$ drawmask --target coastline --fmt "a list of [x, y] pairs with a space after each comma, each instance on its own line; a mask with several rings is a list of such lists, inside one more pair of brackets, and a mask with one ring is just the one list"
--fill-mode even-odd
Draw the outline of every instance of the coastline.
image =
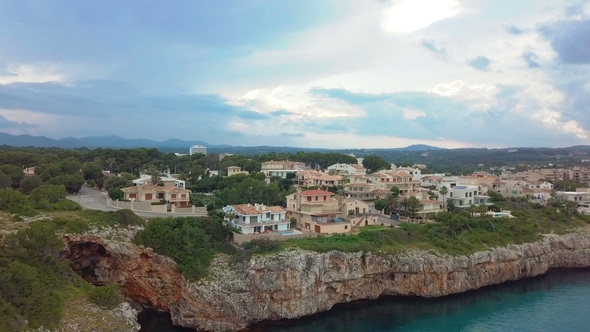
[[547, 235], [539, 242], [497, 248], [464, 256], [441, 256], [421, 251], [411, 251], [393, 256], [360, 252], [352, 253], [336, 252], [320, 253], [294, 249], [269, 255], [257, 256], [242, 264], [235, 265], [222, 255], [216, 258], [210, 268], [209, 276], [196, 282], [189, 282], [181, 276], [172, 260], [154, 253], [149, 249], [88, 236], [71, 237], [67, 242], [78, 268], [84, 268], [84, 256], [105, 252], [93, 267], [100, 282], [118, 282], [125, 296], [146, 307], [169, 312], [175, 325], [203, 330], [220, 331], [237, 331], [268, 320], [294, 319], [330, 310], [334, 305], [364, 299], [376, 299], [384, 295], [436, 297], [459, 293], [505, 282], [541, 275], [553, 268], [590, 267], [590, 237], [586, 228], [566, 235]]
[[[336, 304], [331, 310], [291, 320], [265, 321], [246, 328], [241, 332], [260, 332], [267, 331], [296, 332], [314, 330], [318, 330], [322, 327], [342, 328], [346, 327], [353, 331], [398, 331], [396, 330], [408, 331], [407, 325], [423, 327], [428, 326], [433, 327], [433, 321], [439, 329], [453, 318], [461, 317], [465, 314], [473, 314], [474, 307], [485, 308], [490, 311], [477, 312], [494, 317], [502, 316], [503, 310], [497, 310], [499, 306], [503, 309], [516, 307], [532, 298], [544, 297], [546, 292], [556, 292], [564, 287], [576, 287], [583, 279], [585, 288], [589, 288], [588, 282], [590, 275], [590, 268], [573, 268], [569, 269], [555, 268], [542, 275], [488, 286], [475, 290], [433, 298], [425, 298], [413, 296], [382, 296], [375, 300], [360, 300], [347, 303]], [[374, 320], [378, 322], [371, 325]]]

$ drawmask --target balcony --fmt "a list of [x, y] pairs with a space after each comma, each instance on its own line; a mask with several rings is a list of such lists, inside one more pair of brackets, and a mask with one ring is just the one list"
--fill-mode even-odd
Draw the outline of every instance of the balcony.
[[249, 223], [236, 219], [235, 219], [231, 221], [232, 224], [244, 226], [261, 226], [276, 225], [283, 224], [291, 222], [287, 220], [286, 219], [278, 220], [268, 220], [259, 222]]

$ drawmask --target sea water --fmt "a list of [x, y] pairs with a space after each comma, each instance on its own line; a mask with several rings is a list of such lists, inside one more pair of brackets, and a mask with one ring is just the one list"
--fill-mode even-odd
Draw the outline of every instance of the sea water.
[[[260, 324], [252, 328], [253, 332], [267, 331], [290, 332], [325, 331], [367, 332], [404, 331], [463, 331], [468, 332], [491, 331], [569, 331], [590, 332], [590, 269], [552, 270], [543, 276], [506, 283], [460, 294], [431, 299], [412, 297], [383, 297], [377, 300], [355, 302], [336, 306], [330, 311], [300, 319]], [[168, 332], [187, 331], [172, 327], [169, 316], [146, 312], [140, 318], [141, 332]]]

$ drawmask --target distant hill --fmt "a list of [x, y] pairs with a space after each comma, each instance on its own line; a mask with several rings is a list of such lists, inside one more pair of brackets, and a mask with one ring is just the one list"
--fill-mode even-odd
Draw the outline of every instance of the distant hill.
[[188, 148], [193, 145], [201, 145], [209, 147], [216, 147], [201, 141], [185, 141], [177, 139], [169, 139], [163, 142], [146, 139], [127, 139], [117, 136], [103, 136], [76, 138], [70, 137], [59, 139], [54, 139], [43, 136], [19, 135], [13, 135], [4, 133], [0, 133], [0, 145], [6, 145], [18, 147], [25, 147], [29, 146], [38, 147], [80, 148], [84, 147], [89, 148], [138, 148], [142, 147], [151, 148], [167, 148], [184, 149], [188, 151]]
[[[202, 145], [207, 147], [213, 152], [242, 153], [256, 153], [280, 152], [315, 151], [322, 152], [335, 151], [344, 152], [346, 150], [318, 148], [285, 147], [271, 146], [261, 146], [249, 147], [225, 145], [212, 145], [202, 141], [188, 141], [177, 139], [170, 139], [163, 141], [156, 141], [148, 139], [128, 139], [117, 136], [98, 136], [77, 138], [71, 137], [59, 139], [54, 139], [43, 136], [19, 135], [13, 135], [4, 133], [0, 133], [0, 145], [7, 145], [17, 147], [26, 147], [30, 146], [37, 147], [82, 148], [138, 148], [142, 147], [149, 148], [156, 148], [176, 152], [188, 151], [188, 148], [193, 145]], [[445, 149], [427, 145], [417, 144], [402, 148], [380, 149], [371, 149], [374, 150], [424, 151], [431, 150], [443, 150]], [[365, 149], [347, 149], [347, 151], [358, 153]]]
[[402, 148], [396, 148], [393, 150], [406, 151], [420, 151], [439, 150], [445, 150], [445, 148], [440, 148], [438, 147], [421, 144], [414, 144], [416, 145], [412, 145]]

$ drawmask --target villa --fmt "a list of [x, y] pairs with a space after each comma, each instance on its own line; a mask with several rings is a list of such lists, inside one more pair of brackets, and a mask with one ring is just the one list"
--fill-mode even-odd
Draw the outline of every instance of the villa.
[[268, 206], [257, 204], [251, 204], [229, 205], [223, 208], [225, 215], [225, 220], [231, 224], [235, 228], [242, 232], [242, 234], [258, 234], [270, 231], [278, 232], [283, 231], [288, 231], [290, 228], [290, 221], [286, 219], [286, 213], [285, 209], [279, 206]]

